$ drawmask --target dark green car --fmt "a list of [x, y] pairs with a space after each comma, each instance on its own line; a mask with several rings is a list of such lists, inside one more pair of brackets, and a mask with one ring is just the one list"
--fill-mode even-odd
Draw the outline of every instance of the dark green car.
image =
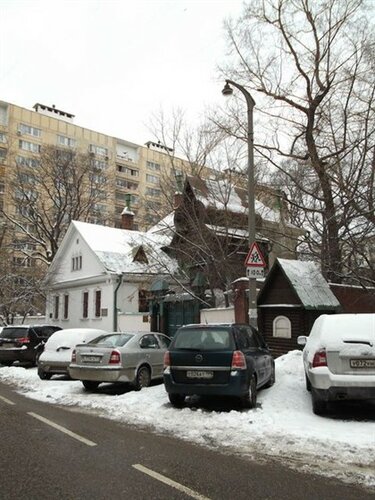
[[262, 387], [270, 387], [275, 381], [275, 366], [273, 358], [265, 342], [259, 332], [254, 328], [245, 324], [196, 324], [184, 326], [178, 329], [164, 358], [164, 384], [172, 405], [178, 407], [182, 406], [187, 395], [197, 395], [234, 396], [241, 399], [243, 407], [252, 408], [256, 407], [257, 390]]

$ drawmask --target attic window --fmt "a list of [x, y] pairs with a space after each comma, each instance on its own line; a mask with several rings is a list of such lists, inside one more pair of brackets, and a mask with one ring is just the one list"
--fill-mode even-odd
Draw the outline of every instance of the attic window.
[[284, 338], [291, 338], [291, 324], [290, 320], [286, 317], [284, 316], [278, 316], [274, 319], [273, 324], [273, 337]]
[[76, 271], [82, 269], [82, 255], [78, 255], [80, 256], [76, 256], [72, 257], [72, 271]]
[[147, 264], [149, 263], [145, 252], [142, 246], [140, 246], [136, 251], [133, 260], [133, 262], [137, 262]]

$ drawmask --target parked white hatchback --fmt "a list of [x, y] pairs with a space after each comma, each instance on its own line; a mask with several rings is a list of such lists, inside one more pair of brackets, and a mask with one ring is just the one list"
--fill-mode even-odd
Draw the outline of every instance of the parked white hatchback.
[[68, 368], [71, 361], [72, 351], [77, 344], [84, 344], [100, 336], [109, 333], [103, 330], [88, 328], [74, 328], [70, 329], [64, 329], [54, 333], [47, 341], [41, 354], [38, 360], [38, 375], [43, 380], [48, 380], [55, 374], [69, 375]]
[[344, 400], [368, 400], [375, 399], [375, 314], [334, 314], [330, 315], [322, 315], [316, 320], [308, 337], [300, 336], [297, 341], [299, 345], [304, 345], [303, 358], [307, 390], [311, 392], [313, 409], [314, 413], [320, 415], [325, 413], [329, 402]]

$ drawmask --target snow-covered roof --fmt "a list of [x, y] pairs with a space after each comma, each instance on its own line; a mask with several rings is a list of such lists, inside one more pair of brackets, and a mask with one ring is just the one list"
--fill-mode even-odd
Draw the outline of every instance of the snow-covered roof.
[[326, 309], [339, 308], [340, 304], [335, 296], [329, 287], [318, 266], [315, 262], [282, 259], [278, 258], [277, 261], [281, 267], [285, 275], [293, 287], [303, 305], [307, 309]]
[[[170, 239], [162, 234], [154, 234], [136, 231], [120, 229], [77, 221], [71, 221], [73, 225], [104, 266], [107, 271], [117, 273], [143, 273], [157, 274], [177, 271], [177, 262], [162, 251], [162, 247], [168, 245]], [[149, 263], [134, 261], [136, 250], [142, 246]]]
[[[242, 188], [231, 184], [226, 180], [208, 179], [204, 180], [188, 176], [188, 181], [196, 198], [203, 203], [204, 207], [213, 207], [219, 210], [227, 210], [234, 213], [246, 214], [248, 211], [248, 191]], [[272, 222], [279, 223], [281, 219], [280, 213], [267, 206], [259, 200], [255, 199], [255, 213], [259, 215], [262, 219]], [[287, 226], [294, 227], [289, 222]]]
[[169, 239], [169, 243], [171, 241], [175, 231], [174, 216], [175, 212], [171, 212], [167, 215], [156, 224], [147, 230], [147, 234], [157, 234], [162, 235]]

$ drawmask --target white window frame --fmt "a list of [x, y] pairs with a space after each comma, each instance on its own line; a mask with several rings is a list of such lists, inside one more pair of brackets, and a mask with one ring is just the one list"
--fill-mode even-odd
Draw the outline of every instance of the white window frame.
[[41, 137], [41, 129], [22, 123], [19, 125], [18, 131], [19, 130], [21, 134], [24, 134], [36, 137]]
[[[281, 315], [278, 316], [273, 319], [273, 337], [278, 338], [291, 338], [292, 334], [291, 322], [290, 319], [285, 316]], [[285, 323], [284, 324], [283, 327], [277, 324], [281, 322]]]

